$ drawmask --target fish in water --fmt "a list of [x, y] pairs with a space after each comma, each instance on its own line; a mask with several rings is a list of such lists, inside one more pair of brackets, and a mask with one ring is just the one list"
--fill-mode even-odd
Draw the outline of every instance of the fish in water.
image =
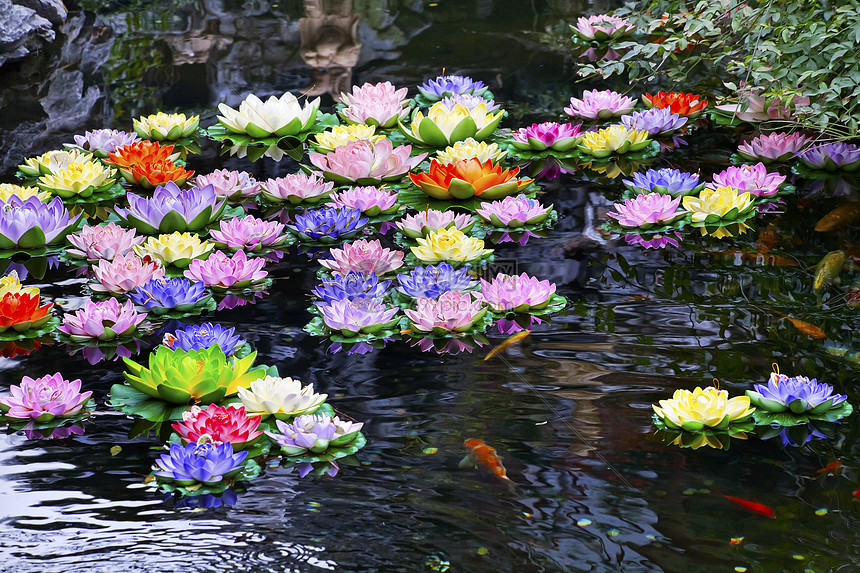
[[838, 278], [846, 259], [846, 254], [843, 250], [830, 251], [817, 265], [813, 283], [813, 289], [817, 291], [838, 281]]
[[515, 334], [511, 336], [489, 352], [484, 359], [484, 361], [489, 360], [511, 346], [517, 343], [529, 335], [531, 331], [526, 330]]
[[814, 230], [818, 232], [825, 232], [842, 227], [860, 217], [860, 202], [846, 202], [832, 210], [821, 218], [816, 225]]
[[818, 339], [827, 338], [827, 334], [820, 328], [810, 323], [789, 316], [778, 313], [779, 314], [788, 320], [801, 332], [813, 338]]
[[464, 446], [468, 452], [467, 454], [459, 464], [459, 468], [474, 467], [482, 472], [504, 481], [511, 485], [514, 483], [507, 477], [507, 473], [501, 459], [494, 448], [486, 444], [483, 440], [471, 438], [464, 441]]
[[752, 511], [770, 518], [775, 518], [775, 513], [773, 509], [763, 504], [730, 496], [723, 496], [726, 498]]
[[824, 467], [816, 471], [816, 475], [835, 474], [843, 465], [840, 460], [834, 460]]

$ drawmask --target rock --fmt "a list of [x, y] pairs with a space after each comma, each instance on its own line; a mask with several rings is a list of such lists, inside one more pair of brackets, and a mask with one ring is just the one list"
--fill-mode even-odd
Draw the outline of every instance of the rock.
[[15, 0], [15, 4], [31, 9], [39, 16], [46, 19], [55, 26], [60, 26], [66, 20], [68, 13], [65, 6], [61, 0]]
[[36, 50], [40, 49], [43, 41], [51, 41], [56, 37], [51, 22], [30, 8], [14, 4], [9, 0], [0, 0], [0, 54], [0, 66], [11, 60], [19, 59]]

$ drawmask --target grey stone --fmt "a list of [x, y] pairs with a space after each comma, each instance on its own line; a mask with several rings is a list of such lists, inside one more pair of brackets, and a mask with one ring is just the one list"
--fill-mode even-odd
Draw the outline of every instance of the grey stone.
[[55, 34], [51, 22], [36, 13], [33, 9], [14, 4], [9, 0], [0, 0], [0, 67], [8, 61], [19, 59], [40, 48], [43, 41], [53, 41]]
[[15, 4], [29, 8], [34, 11], [41, 17], [46, 19], [51, 22], [54, 26], [59, 26], [64, 22], [68, 14], [66, 7], [61, 0], [15, 0]]

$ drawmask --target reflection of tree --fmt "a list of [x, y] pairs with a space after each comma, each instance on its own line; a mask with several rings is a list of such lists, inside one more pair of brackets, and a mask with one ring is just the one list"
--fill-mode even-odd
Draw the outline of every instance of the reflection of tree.
[[327, 93], [337, 94], [348, 91], [351, 85], [352, 69], [358, 61], [361, 49], [361, 44], [358, 34], [358, 27], [361, 15], [353, 13], [353, 0], [305, 0], [304, 4], [306, 16], [299, 20], [301, 40], [300, 55], [305, 62], [313, 68], [311, 85], [303, 91], [309, 97]]

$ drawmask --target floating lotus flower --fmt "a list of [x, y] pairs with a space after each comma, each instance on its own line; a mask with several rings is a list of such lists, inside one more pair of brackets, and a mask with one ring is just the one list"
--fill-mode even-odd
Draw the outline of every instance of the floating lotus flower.
[[363, 216], [374, 217], [384, 214], [389, 214], [398, 210], [397, 199], [397, 193], [376, 187], [370, 186], [352, 187], [338, 193], [331, 194], [330, 201], [334, 206], [360, 210]]
[[304, 414], [296, 418], [291, 424], [279, 420], [275, 421], [278, 433], [266, 432], [281, 448], [283, 455], [294, 456], [309, 452], [318, 453], [324, 452], [330, 447], [343, 447], [354, 442], [363, 424], [359, 422], [342, 421], [337, 417], [330, 417], [322, 415]]
[[676, 390], [671, 399], [659, 401], [659, 406], [651, 405], [658, 418], [669, 428], [694, 432], [706, 429], [724, 429], [733, 423], [745, 421], [753, 414], [754, 410], [750, 405], [750, 399], [746, 396], [740, 396], [729, 399], [727, 391], [709, 387], [703, 389], [698, 387], [692, 391], [681, 389]]
[[108, 129], [98, 129], [100, 130], [87, 131], [83, 136], [79, 135], [74, 135], [74, 144], [63, 144], [67, 147], [76, 147], [80, 149], [91, 153], [98, 158], [105, 158], [111, 153], [122, 147], [139, 141], [139, 137], [134, 133], [130, 133], [123, 131]]
[[118, 255], [111, 261], [101, 260], [92, 269], [98, 283], [89, 284], [90, 289], [97, 292], [108, 292], [116, 294], [122, 294], [131, 291], [140, 286], [145, 284], [151, 279], [157, 279], [164, 276], [164, 268], [157, 263], [151, 260], [139, 258], [132, 253], [128, 253], [124, 255]]
[[308, 156], [311, 163], [320, 170], [325, 178], [340, 184], [378, 185], [383, 181], [397, 182], [409, 171], [417, 166], [428, 154], [424, 153], [410, 157], [411, 145], [394, 147], [389, 139], [383, 139], [375, 144], [361, 140], [348, 143], [327, 154], [310, 152]]
[[265, 371], [262, 367], [250, 370], [257, 353], [253, 352], [243, 359], [228, 358], [217, 344], [207, 349], [187, 351], [160, 346], [149, 355], [148, 368], [125, 357], [124, 361], [128, 369], [124, 374], [127, 382], [138, 391], [173, 404], [187, 404], [192, 402], [206, 404], [218, 402], [237, 393], [238, 388], [248, 388], [252, 381], [265, 376]]
[[649, 234], [645, 236], [635, 233], [629, 233], [625, 234], [624, 239], [628, 245], [638, 245], [648, 249], [661, 249], [671, 245], [678, 248], [681, 235], [678, 231], [671, 231], [664, 234]]
[[67, 199], [75, 197], [84, 198], [107, 191], [116, 184], [116, 170], [105, 167], [101, 162], [95, 161], [74, 163], [63, 169], [58, 170], [50, 174], [42, 175], [38, 181], [39, 188], [54, 195]]
[[243, 463], [248, 455], [247, 451], [234, 452], [233, 445], [229, 443], [214, 444], [210, 443], [190, 443], [184, 446], [177, 444], [169, 444], [169, 453], [161, 455], [153, 467], [156, 479], [160, 482], [174, 483], [179, 486], [206, 485], [215, 485], [235, 477], [243, 470]]
[[327, 199], [334, 186], [334, 182], [325, 182], [319, 175], [312, 174], [296, 173], [279, 178], [267, 180], [262, 186], [262, 196], [270, 202], [279, 203], [288, 202], [295, 205], [302, 204], [315, 204]]
[[244, 449], [264, 433], [258, 429], [260, 422], [260, 418], [256, 416], [249, 416], [243, 406], [219, 406], [211, 403], [205, 410], [195, 405], [182, 415], [182, 422], [173, 423], [171, 427], [177, 432], [184, 443], [197, 443], [202, 439], [215, 445], [225, 443], [233, 444], [234, 450]]
[[184, 113], [168, 114], [160, 112], [132, 120], [134, 130], [141, 138], [156, 141], [177, 141], [195, 134], [199, 126], [199, 116], [186, 117]]
[[476, 210], [476, 214], [486, 221], [496, 226], [516, 228], [526, 225], [533, 225], [540, 224], [548, 218], [553, 206], [545, 207], [536, 200], [520, 195], [515, 197], [510, 196], [498, 201], [484, 203]]
[[69, 150], [57, 150], [49, 151], [39, 156], [26, 159], [24, 163], [17, 167], [26, 177], [37, 177], [58, 172], [75, 163], [85, 163], [90, 161], [90, 155], [75, 149]]
[[310, 210], [301, 215], [296, 215], [294, 226], [290, 227], [298, 236], [301, 240], [308, 241], [334, 242], [348, 238], [362, 229], [368, 222], [368, 218], [363, 218], [360, 210], [343, 207], [325, 207], [318, 209]]
[[404, 312], [410, 321], [413, 330], [441, 335], [449, 334], [453, 332], [465, 332], [471, 329], [483, 318], [487, 311], [479, 298], [473, 299], [469, 292], [447, 291], [435, 299], [422, 297], [416, 298], [416, 310], [405, 309]]
[[738, 148], [738, 152], [744, 159], [758, 161], [768, 164], [774, 162], [784, 162], [793, 158], [802, 152], [811, 141], [808, 137], [799, 133], [774, 133], [767, 135], [761, 135], [746, 143], [741, 144]]
[[785, 181], [786, 177], [776, 172], [768, 173], [765, 165], [761, 162], [753, 166], [748, 165], [732, 166], [713, 176], [713, 181], [708, 187], [730, 187], [735, 189], [740, 193], [746, 192], [758, 197], [770, 196], [777, 193], [781, 184]]
[[690, 93], [676, 92], [661, 92], [654, 94], [645, 94], [642, 96], [644, 104], [648, 108], [667, 108], [674, 114], [682, 115], [691, 118], [697, 117], [707, 108], [708, 102], [699, 95]]
[[38, 186], [28, 187], [7, 183], [0, 183], [0, 202], [8, 203], [12, 196], [16, 196], [23, 201], [31, 197], [36, 197], [43, 202], [48, 202], [51, 198], [51, 193], [47, 191], [42, 191]]
[[367, 274], [374, 274], [380, 276], [391, 272], [399, 268], [403, 265], [404, 252], [382, 247], [378, 239], [372, 240], [357, 240], [351, 243], [346, 243], [339, 248], [331, 250], [331, 259], [319, 260], [320, 264], [334, 273], [345, 275], [352, 271]]
[[494, 164], [489, 160], [483, 163], [475, 157], [450, 164], [442, 164], [435, 160], [431, 162], [429, 172], [409, 175], [412, 182], [431, 197], [441, 200], [477, 198], [484, 200], [493, 200], [516, 193], [527, 187], [534, 179], [516, 179], [520, 167], [502, 170], [502, 166]]
[[338, 112], [344, 120], [352, 124], [363, 124], [386, 129], [394, 127], [398, 121], [406, 117], [409, 113], [407, 95], [407, 88], [397, 89], [388, 81], [375, 84], [366, 83], [362, 86], [353, 86], [351, 94], [341, 93], [340, 101], [346, 106]]
[[445, 261], [455, 263], [468, 263], [476, 261], [492, 253], [493, 249], [484, 249], [484, 241], [468, 236], [456, 229], [441, 229], [437, 232], [431, 232], [426, 237], [416, 239], [419, 246], [410, 248], [411, 252], [421, 261], [433, 263]]
[[800, 153], [799, 157], [803, 164], [812, 169], [823, 169], [829, 171], [841, 170], [849, 172], [856, 171], [860, 166], [860, 146], [848, 143], [826, 143], [813, 146]]
[[186, 326], [178, 330], [173, 334], [166, 334], [162, 343], [172, 349], [180, 349], [186, 351], [203, 350], [218, 345], [227, 357], [231, 356], [247, 342], [235, 334], [235, 328], [226, 328], [218, 324], [204, 323], [200, 325]]
[[512, 143], [517, 149], [539, 152], [549, 150], [564, 152], [574, 149], [584, 135], [580, 130], [581, 124], [561, 124], [554, 122], [545, 122], [540, 124], [536, 123], [528, 127], [519, 129], [512, 132]]
[[418, 90], [425, 99], [432, 102], [438, 101], [445, 97], [449, 97], [461, 94], [469, 94], [477, 96], [482, 96], [487, 90], [486, 86], [480, 81], [475, 81], [471, 78], [467, 76], [452, 75], [444, 76], [438, 76], [435, 80], [430, 80], [418, 86]]
[[0, 300], [0, 334], [10, 330], [17, 333], [24, 333], [28, 330], [42, 328], [51, 318], [50, 310], [53, 306], [53, 302], [39, 307], [40, 299], [38, 292], [33, 294], [23, 289], [17, 292], [8, 292]]
[[139, 163], [131, 168], [129, 177], [125, 177], [127, 181], [133, 184], [138, 185], [146, 189], [152, 189], [158, 186], [169, 183], [173, 183], [180, 186], [185, 184], [189, 178], [193, 176], [194, 172], [185, 170], [184, 167], [167, 160], [151, 162]]
[[143, 242], [145, 237], [137, 236], [134, 229], [125, 230], [112, 222], [102, 226], [85, 226], [76, 234], [68, 235], [67, 239], [75, 248], [66, 250], [66, 254], [73, 257], [86, 259], [94, 262], [100, 260], [112, 260], [118, 255], [124, 255], [132, 252], [133, 247]]
[[272, 415], [281, 420], [304, 414], [310, 414], [316, 411], [325, 401], [327, 394], [316, 394], [312, 384], [302, 386], [301, 381], [290, 378], [267, 376], [251, 382], [249, 389], [239, 388], [238, 395], [249, 416], [259, 416], [264, 418]]
[[122, 305], [114, 298], [110, 298], [104, 301], [98, 302], [87, 300], [83, 308], [64, 316], [64, 323], [57, 329], [66, 334], [74, 342], [84, 342], [96, 339], [100, 341], [109, 341], [132, 335], [140, 324], [146, 317], [146, 313], [139, 313], [135, 310], [134, 303], [129, 299]]
[[127, 193], [129, 208], [116, 208], [115, 213], [124, 223], [135, 228], [143, 234], [182, 232], [201, 229], [217, 220], [222, 215], [227, 202], [223, 198], [219, 201], [211, 185], [181, 189], [173, 181], [157, 188], [150, 198]]
[[147, 309], [147, 312], [157, 315], [161, 315], [171, 311], [186, 312], [201, 306], [210, 299], [202, 282], [192, 282], [184, 278], [167, 278], [163, 277], [152, 279], [137, 287], [133, 291], [128, 293], [128, 297], [136, 304]]
[[266, 261], [261, 258], [248, 259], [244, 251], [239, 250], [231, 257], [221, 251], [216, 251], [206, 261], [197, 259], [191, 262], [189, 269], [184, 272], [184, 276], [195, 282], [202, 282], [208, 287], [219, 290], [234, 289], [243, 289], [262, 282], [268, 274], [263, 268]]
[[482, 164], [489, 160], [494, 163], [498, 163], [506, 156], [507, 152], [500, 149], [497, 143], [478, 142], [473, 138], [468, 138], [462, 141], [459, 141], [441, 151], [436, 152], [435, 160], [442, 164], [448, 164], [455, 163], [461, 160], [477, 158]]
[[442, 228], [457, 228], [465, 233], [469, 231], [475, 223], [472, 216], [468, 214], [458, 214], [452, 211], [440, 211], [428, 209], [415, 214], [405, 216], [395, 224], [404, 234], [413, 239], [426, 236], [430, 232], [437, 231]]
[[393, 327], [397, 320], [398, 307], [387, 307], [373, 298], [353, 298], [333, 301], [327, 305], [319, 306], [324, 324], [330, 331], [337, 332], [346, 337], [352, 337], [362, 334], [375, 334], [382, 330]]
[[214, 244], [200, 239], [198, 234], [174, 232], [170, 234], [162, 234], [155, 237], [149, 237], [143, 244], [134, 247], [134, 251], [139, 257], [144, 258], [148, 257], [153, 260], [158, 261], [163, 265], [172, 265], [181, 269], [187, 268], [193, 259], [205, 259], [214, 248]]
[[700, 183], [698, 174], [692, 174], [669, 168], [651, 169], [644, 172], [637, 172], [633, 174], [633, 179], [622, 181], [626, 187], [639, 194], [656, 193], [667, 194], [675, 197], [679, 196], [696, 195], [704, 188], [705, 183]]
[[616, 17], [605, 14], [599, 14], [586, 17], [582, 17], [578, 18], [576, 26], [571, 26], [571, 28], [583, 41], [590, 41], [594, 40], [601, 41], [614, 40], [627, 35], [634, 31], [637, 28], [625, 18]]
[[42, 203], [35, 195], [23, 200], [13, 194], [8, 201], [0, 202], [0, 249], [35, 249], [62, 242], [66, 235], [74, 231], [81, 219], [81, 213], [71, 218], [60, 197], [56, 197], [48, 204]]
[[447, 108], [452, 109], [457, 104], [462, 105], [471, 110], [481, 106], [485, 107], [487, 113], [492, 113], [499, 110], [500, 106], [491, 99], [486, 99], [482, 97], [469, 94], [459, 94], [452, 96], [443, 98], [440, 103], [444, 104]]
[[464, 292], [473, 290], [478, 286], [478, 282], [473, 280], [470, 269], [466, 267], [455, 269], [448, 263], [442, 262], [437, 265], [421, 266], [412, 269], [409, 274], [399, 274], [397, 278], [400, 286], [396, 289], [411, 298], [437, 298], [442, 294], [451, 291], [457, 291]]
[[195, 186], [202, 188], [212, 184], [215, 195], [220, 198], [224, 198], [228, 201], [233, 202], [255, 197], [260, 193], [261, 187], [261, 183], [257, 181], [249, 174], [243, 171], [232, 171], [225, 169], [218, 169], [207, 175], [198, 175], [195, 180]]
[[652, 108], [647, 110], [639, 111], [634, 112], [621, 118], [621, 124], [630, 130], [643, 131], [647, 132], [651, 137], [670, 134], [676, 131], [685, 125], [688, 121], [688, 117], [678, 114], [672, 112], [670, 108]]
[[425, 116], [420, 110], [416, 112], [408, 129], [400, 123], [401, 130], [412, 143], [434, 147], [443, 147], [451, 145], [456, 142], [471, 138], [480, 141], [492, 136], [505, 114], [501, 111], [494, 114], [488, 111], [486, 103], [478, 104], [472, 109], [457, 102], [449, 108], [444, 101], [440, 101], [432, 105]]
[[630, 113], [636, 104], [632, 98], [610, 90], [585, 90], [582, 99], [570, 97], [570, 107], [564, 109], [565, 113], [572, 116], [593, 119], [607, 119], [624, 115]]
[[38, 423], [47, 423], [59, 418], [73, 418], [85, 413], [85, 408], [91, 396], [91, 391], [81, 393], [81, 379], [67, 381], [59, 372], [34, 379], [28, 376], [23, 377], [20, 385], [10, 385], [10, 396], [0, 397], [0, 408], [8, 419], [27, 420]]
[[290, 135], [296, 135], [311, 128], [315, 121], [320, 102], [319, 98], [301, 105], [292, 93], [286, 92], [279, 98], [272, 96], [264, 102], [251, 93], [239, 106], [238, 111], [222, 103], [217, 107], [224, 116], [218, 116], [219, 123], [234, 133], [246, 134], [254, 138], [266, 138], [274, 135], [282, 137]]
[[614, 125], [595, 132], [587, 132], [578, 148], [582, 151], [599, 159], [608, 157], [614, 153], [619, 155], [642, 150], [649, 145], [651, 141], [646, 131], [632, 131], [622, 125]]
[[789, 411], [794, 414], [800, 414], [821, 415], [847, 400], [847, 396], [833, 393], [833, 387], [824, 383], [818, 383], [816, 379], [811, 379], [801, 376], [791, 377], [773, 372], [770, 376], [767, 384], [754, 384], [754, 390], [747, 390], [746, 394], [754, 406], [770, 413], [776, 413]]
[[323, 300], [323, 304], [327, 304], [344, 299], [367, 298], [380, 299], [384, 297], [391, 281], [380, 281], [376, 274], [367, 274], [359, 272], [351, 271], [345, 274], [334, 274], [331, 279], [323, 279], [322, 284], [316, 287], [312, 292], [315, 296]]
[[284, 243], [287, 237], [283, 232], [284, 224], [274, 221], [266, 221], [250, 216], [239, 218], [225, 219], [220, 221], [220, 229], [210, 231], [211, 238], [216, 242], [217, 246], [235, 251], [240, 250], [255, 251], [276, 247]]
[[361, 140], [377, 143], [385, 137], [384, 135], [377, 135], [375, 126], [359, 124], [353, 124], [345, 126], [335, 126], [314, 136], [314, 147], [320, 151], [325, 153], [333, 151], [337, 148], [351, 142]]
[[550, 301], [556, 290], [556, 285], [547, 280], [541, 281], [524, 273], [520, 275], [511, 275], [499, 274], [491, 282], [481, 279], [480, 298], [494, 310], [499, 311], [523, 313], [542, 309], [549, 305]]
[[715, 189], [703, 189], [697, 197], [683, 197], [683, 208], [691, 213], [693, 226], [698, 226], [742, 220], [753, 211], [755, 206], [754, 197], [751, 193], [741, 193], [730, 187], [722, 187]]
[[30, 287], [26, 288], [22, 286], [17, 271], [13, 270], [11, 272], [0, 279], [0, 299], [11, 293], [21, 293], [28, 294], [32, 296], [39, 296], [39, 289], [35, 287]]
[[109, 154], [105, 161], [116, 165], [124, 179], [130, 183], [142, 186], [147, 189], [171, 181], [178, 185], [184, 185], [188, 178], [193, 175], [193, 171], [187, 171], [181, 166], [174, 163], [179, 155], [172, 145], [161, 145], [157, 142], [141, 141], [120, 148]]
[[678, 209], [682, 198], [660, 193], [650, 193], [636, 196], [621, 203], [614, 204], [615, 212], [607, 212], [608, 216], [614, 218], [620, 227], [647, 229], [655, 225], [663, 225], [668, 224], [686, 215], [686, 211]]

